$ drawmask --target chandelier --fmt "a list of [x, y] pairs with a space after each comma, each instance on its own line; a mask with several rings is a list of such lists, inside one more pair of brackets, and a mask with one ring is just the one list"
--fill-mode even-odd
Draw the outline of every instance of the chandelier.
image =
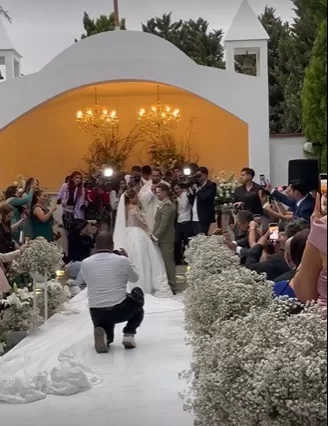
[[109, 112], [107, 109], [98, 102], [97, 94], [97, 90], [95, 87], [94, 92], [94, 101], [92, 105], [84, 111], [77, 111], [76, 116], [76, 120], [78, 125], [81, 130], [96, 137], [103, 136], [109, 134], [118, 128], [119, 120], [117, 114], [115, 110]]
[[159, 86], [157, 86], [157, 100], [156, 104], [151, 106], [149, 109], [141, 108], [138, 113], [138, 123], [141, 130], [150, 135], [154, 136], [158, 136], [164, 134], [172, 133], [180, 122], [181, 120], [180, 109], [173, 109], [170, 105], [165, 105], [161, 102], [159, 92]]

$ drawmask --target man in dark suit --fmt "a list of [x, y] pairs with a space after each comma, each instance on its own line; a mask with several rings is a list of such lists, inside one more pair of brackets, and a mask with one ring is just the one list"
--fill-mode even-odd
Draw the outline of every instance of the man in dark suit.
[[189, 195], [190, 202], [192, 206], [192, 218], [193, 230], [195, 235], [202, 234], [208, 235], [209, 228], [212, 223], [215, 222], [215, 217], [214, 200], [216, 196], [217, 190], [216, 184], [208, 180], [208, 169], [205, 167], [200, 167], [195, 174], [196, 184]]
[[[245, 200], [246, 195], [251, 192], [257, 193], [261, 187], [261, 186], [253, 181], [255, 175], [255, 171], [250, 168], [246, 167], [241, 170], [239, 180], [241, 184], [240, 186], [236, 187], [234, 195], [234, 202], [237, 207], [241, 208]], [[251, 212], [254, 213], [259, 213], [257, 212]]]
[[315, 200], [311, 194], [310, 194], [305, 182], [295, 180], [290, 183], [290, 187], [289, 196], [283, 194], [277, 190], [272, 188], [270, 184], [267, 185], [266, 189], [270, 191], [273, 198], [291, 208], [293, 215], [293, 219], [302, 218], [308, 222], [309, 222], [314, 209], [315, 204]]

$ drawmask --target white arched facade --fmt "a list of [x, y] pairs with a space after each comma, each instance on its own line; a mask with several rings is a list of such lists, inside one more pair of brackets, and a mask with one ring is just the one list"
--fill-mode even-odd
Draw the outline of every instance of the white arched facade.
[[249, 134], [249, 165], [259, 172], [270, 176], [268, 99], [267, 90], [267, 80], [259, 77], [252, 77], [214, 68], [199, 66], [172, 44], [156, 36], [141, 32], [129, 31], [116, 31], [99, 34], [76, 43], [61, 53], [37, 73], [0, 83], [0, 142], [1, 140], [1, 130], [23, 115], [49, 100], [80, 87], [108, 82], [133, 81], [155, 82], [176, 87], [194, 94], [231, 113], [248, 124]]

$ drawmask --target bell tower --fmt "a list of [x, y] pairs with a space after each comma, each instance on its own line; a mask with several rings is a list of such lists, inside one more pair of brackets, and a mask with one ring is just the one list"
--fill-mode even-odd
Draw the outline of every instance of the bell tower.
[[268, 81], [268, 44], [269, 36], [258, 19], [250, 5], [248, 0], [243, 0], [238, 10], [230, 28], [227, 33], [224, 43], [226, 59], [226, 70], [232, 72], [236, 72], [236, 56], [245, 56], [245, 63], [251, 55], [256, 57], [256, 77], [259, 77]]
[[21, 76], [21, 56], [16, 50], [13, 46], [9, 38], [4, 26], [2, 18], [0, 16], [0, 82], [4, 80], [8, 81]]

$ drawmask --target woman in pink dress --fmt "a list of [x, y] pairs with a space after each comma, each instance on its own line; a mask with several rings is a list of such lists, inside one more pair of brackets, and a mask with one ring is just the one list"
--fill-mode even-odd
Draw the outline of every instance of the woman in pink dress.
[[301, 264], [292, 282], [295, 293], [298, 299], [303, 303], [314, 300], [319, 302], [322, 306], [327, 307], [327, 216], [321, 218], [321, 202], [319, 194], [317, 197], [316, 206], [312, 218], [312, 224], [311, 229], [303, 256]]

